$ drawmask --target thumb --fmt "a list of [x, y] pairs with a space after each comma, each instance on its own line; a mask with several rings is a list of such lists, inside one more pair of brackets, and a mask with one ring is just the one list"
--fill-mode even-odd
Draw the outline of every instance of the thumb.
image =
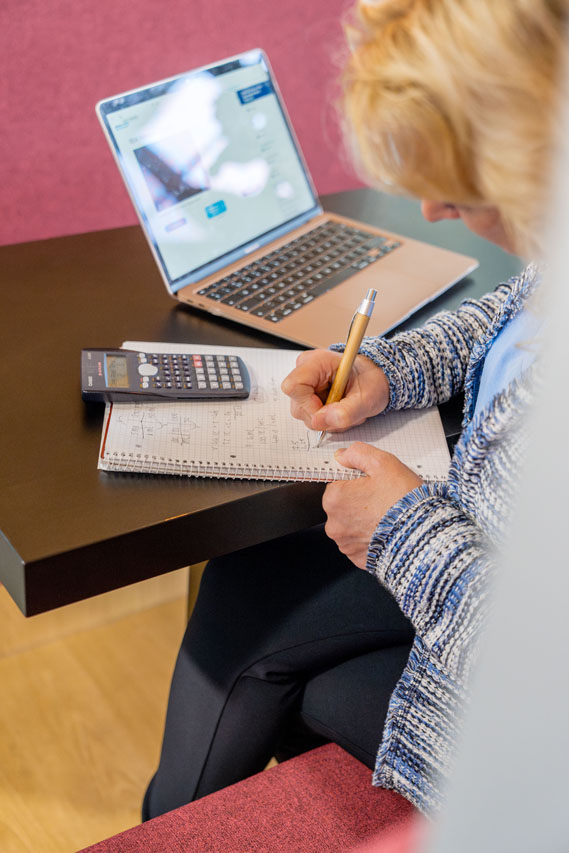
[[361, 400], [348, 396], [338, 402], [325, 405], [313, 414], [313, 420], [312, 424], [314, 429], [320, 429], [336, 431], [343, 431], [355, 426], [358, 426], [366, 420], [366, 416], [362, 409]]
[[371, 474], [376, 472], [381, 458], [385, 452], [363, 442], [354, 442], [349, 447], [339, 449], [335, 454], [335, 458], [342, 466], [353, 469], [357, 469], [361, 471], [365, 474]]

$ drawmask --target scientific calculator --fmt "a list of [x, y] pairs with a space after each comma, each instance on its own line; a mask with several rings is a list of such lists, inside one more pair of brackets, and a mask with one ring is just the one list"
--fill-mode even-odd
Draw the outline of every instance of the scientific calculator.
[[210, 399], [247, 398], [250, 391], [250, 379], [246, 365], [240, 357], [235, 355], [163, 353], [147, 353], [121, 349], [83, 349], [81, 357], [81, 372], [82, 396], [85, 401], [104, 402], [131, 402], [139, 400], [174, 401]]

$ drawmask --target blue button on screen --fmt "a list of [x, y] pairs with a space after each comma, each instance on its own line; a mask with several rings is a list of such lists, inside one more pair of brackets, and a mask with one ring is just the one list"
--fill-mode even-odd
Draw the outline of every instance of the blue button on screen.
[[212, 218], [226, 211], [226, 206], [225, 201], [221, 200], [217, 202], [210, 205], [206, 206], [205, 210], [208, 218]]
[[273, 89], [271, 81], [268, 80], [237, 91], [238, 98], [242, 104], [247, 104], [257, 99], [272, 93]]

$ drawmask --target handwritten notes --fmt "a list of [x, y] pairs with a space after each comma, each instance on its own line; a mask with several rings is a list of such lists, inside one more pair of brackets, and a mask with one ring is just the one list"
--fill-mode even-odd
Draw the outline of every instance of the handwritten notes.
[[395, 454], [426, 479], [443, 479], [448, 469], [449, 457], [437, 409], [392, 413], [372, 419], [361, 426], [340, 434], [328, 435], [320, 447], [316, 447], [317, 435], [290, 415], [289, 400], [280, 390], [282, 380], [294, 367], [298, 352], [289, 350], [256, 349], [177, 345], [126, 341], [124, 347], [138, 351], [235, 353], [242, 357], [249, 369], [251, 380], [251, 394], [247, 400], [195, 401], [180, 403], [122, 403], [107, 406], [99, 463], [101, 469], [212, 476], [272, 479], [309, 479], [325, 481], [361, 476], [359, 472], [344, 468], [333, 459], [335, 450], [357, 440], [366, 441]]

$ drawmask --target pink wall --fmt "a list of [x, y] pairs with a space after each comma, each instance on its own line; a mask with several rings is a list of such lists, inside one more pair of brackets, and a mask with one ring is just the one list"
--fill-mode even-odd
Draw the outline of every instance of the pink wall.
[[97, 100], [257, 46], [267, 50], [319, 193], [333, 192], [359, 185], [340, 150], [339, 134], [332, 108], [338, 74], [338, 54], [344, 49], [340, 18], [349, 0], [92, 0], [4, 0], [0, 5], [2, 85], [0, 92], [2, 131], [0, 138], [0, 184], [3, 202], [0, 223], [0, 244], [127, 225], [137, 220], [93, 110]]

